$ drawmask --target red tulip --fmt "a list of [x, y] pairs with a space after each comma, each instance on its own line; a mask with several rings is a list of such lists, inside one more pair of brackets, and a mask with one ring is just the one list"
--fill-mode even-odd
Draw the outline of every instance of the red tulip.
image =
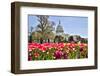
[[35, 53], [33, 54], [35, 58], [39, 57], [39, 53]]
[[31, 61], [32, 59], [31, 55], [30, 57], [29, 55], [28, 60]]

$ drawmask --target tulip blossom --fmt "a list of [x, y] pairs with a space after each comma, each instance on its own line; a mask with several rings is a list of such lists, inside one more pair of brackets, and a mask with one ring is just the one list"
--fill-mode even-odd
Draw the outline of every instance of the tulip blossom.
[[45, 43], [41, 44], [37, 43], [29, 43], [28, 46], [28, 59], [29, 61], [33, 60], [37, 60], [39, 56], [40, 61], [41, 60], [45, 60], [44, 59], [46, 60], [51, 59], [49, 60], [54, 59], [52, 60], [61, 59], [68, 59], [75, 58], [75, 60], [78, 55], [78, 58], [84, 58], [89, 57], [87, 56], [88, 54], [87, 50], [88, 52], [88, 47], [86, 43]]
[[58, 50], [56, 51], [55, 51], [54, 55], [56, 59], [61, 59], [61, 58], [63, 54], [63, 52], [59, 50]]
[[34, 53], [34, 57], [36, 58], [39, 57], [39, 53]]

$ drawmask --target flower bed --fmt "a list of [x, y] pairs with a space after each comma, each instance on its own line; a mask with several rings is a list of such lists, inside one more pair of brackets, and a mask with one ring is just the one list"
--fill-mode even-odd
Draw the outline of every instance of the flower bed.
[[64, 59], [74, 59], [87, 58], [88, 56], [88, 48], [87, 44], [83, 43], [45, 43], [41, 44], [37, 43], [29, 43], [28, 46], [28, 59], [29, 61], [34, 60], [49, 60]]

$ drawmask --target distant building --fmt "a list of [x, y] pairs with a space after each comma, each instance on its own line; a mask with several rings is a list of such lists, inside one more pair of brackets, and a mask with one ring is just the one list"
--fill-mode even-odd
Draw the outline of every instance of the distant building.
[[64, 33], [63, 26], [62, 26], [60, 21], [59, 20], [59, 25], [58, 23], [55, 33], [56, 31], [56, 37], [55, 35], [56, 40], [60, 42], [61, 41], [68, 42], [68, 40], [70, 36], [69, 34]]
[[68, 38], [71, 36], [68, 34], [63, 33], [65, 34], [63, 34], [64, 40], [68, 41]]
[[61, 22], [59, 20], [59, 23], [56, 29], [56, 35], [59, 36], [63, 35], [64, 33], [63, 27], [61, 26]]

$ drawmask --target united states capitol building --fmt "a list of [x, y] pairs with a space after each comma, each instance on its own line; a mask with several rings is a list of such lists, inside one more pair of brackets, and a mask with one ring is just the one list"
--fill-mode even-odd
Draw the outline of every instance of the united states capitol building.
[[[77, 42], [83, 40], [81, 39], [87, 40], [87, 38], [82, 38], [78, 35], [72, 35], [64, 33], [63, 26], [62, 27], [60, 20], [59, 23], [56, 28], [55, 32], [56, 34], [55, 38], [58, 39], [59, 39], [58, 41], [61, 40], [60, 41], [61, 43], [61, 41], [70, 42], [72, 41]], [[62, 39], [60, 40], [60, 37]]]

